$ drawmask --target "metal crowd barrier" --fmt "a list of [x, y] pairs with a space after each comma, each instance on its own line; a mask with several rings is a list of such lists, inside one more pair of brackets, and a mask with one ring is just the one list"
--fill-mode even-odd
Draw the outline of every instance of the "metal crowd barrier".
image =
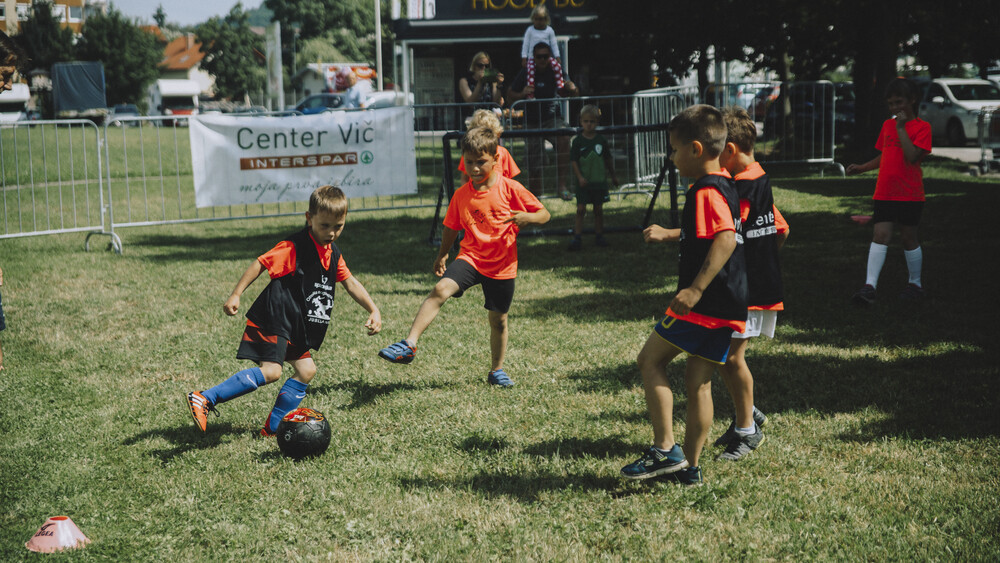
[[851, 130], [854, 117], [853, 106], [846, 105], [839, 114], [836, 107], [837, 87], [830, 81], [814, 81], [810, 82], [788, 82], [781, 84], [779, 95], [765, 107], [755, 154], [758, 161], [765, 165], [790, 164], [818, 167], [821, 175], [827, 167], [834, 167], [842, 177], [845, 168], [834, 160], [836, 145]]
[[105, 216], [105, 193], [102, 174], [101, 139], [98, 128], [89, 120], [54, 120], [7, 123], [0, 126], [0, 238], [73, 232], [110, 233], [110, 222]]
[[[547, 99], [527, 99], [514, 102], [507, 114], [507, 130], [548, 131], [545, 135], [534, 134], [520, 138], [506, 146], [526, 176], [516, 178], [542, 197], [557, 197], [573, 191], [574, 181], [569, 168], [570, 138], [578, 132], [580, 110], [586, 105], [596, 105], [601, 111], [600, 129], [615, 131], [605, 134], [610, 145], [617, 177], [621, 184], [614, 193], [618, 198], [633, 194], [648, 195], [668, 154], [669, 138], [665, 130], [629, 130], [630, 126], [664, 124], [690, 104], [681, 92], [659, 89], [628, 95], [593, 96]], [[553, 106], [559, 109], [553, 118], [546, 110]]]
[[[296, 215], [305, 212], [306, 202], [220, 206], [196, 208], [187, 116], [159, 116], [155, 117], [122, 117], [100, 127], [87, 120], [42, 121], [5, 124], [0, 130], [0, 238], [71, 232], [88, 232], [86, 247], [94, 234], [110, 236], [112, 249], [120, 253], [123, 245], [115, 229], [166, 224]], [[605, 115], [601, 125], [615, 130], [608, 135], [616, 161], [618, 175], [623, 184], [617, 195], [648, 192], [666, 157], [666, 131], [640, 128], [637, 133], [622, 133], [615, 127], [666, 123], [686, 103], [679, 95], [656, 91], [627, 96], [588, 97], [565, 100], [566, 111], [577, 115], [582, 104], [597, 104]], [[447, 175], [441, 140], [445, 132], [465, 129], [465, 119], [482, 104], [413, 105], [418, 182], [417, 194], [358, 198], [351, 198], [352, 211], [368, 211], [436, 206]], [[527, 138], [511, 137], [508, 148], [524, 171], [519, 180], [528, 185]], [[524, 104], [507, 110], [491, 105], [508, 129], [523, 128]], [[556, 186], [543, 177], [546, 195], [556, 196]], [[567, 141], [577, 131], [567, 128], [558, 135]], [[256, 116], [285, 115], [289, 112], [246, 114]], [[565, 180], [568, 190], [571, 184], [567, 170]]]
[[981, 157], [978, 171], [984, 174], [988, 173], [994, 168], [1000, 168], [1000, 106], [985, 107], [980, 110], [978, 121], [978, 134], [981, 151]]

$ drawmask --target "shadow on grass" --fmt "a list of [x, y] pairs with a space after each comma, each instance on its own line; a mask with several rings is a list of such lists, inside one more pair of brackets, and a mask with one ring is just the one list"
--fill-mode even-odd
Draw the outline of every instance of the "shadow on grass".
[[546, 457], [580, 458], [589, 456], [600, 459], [606, 459], [620, 456], [624, 452], [636, 451], [640, 453], [645, 446], [626, 441], [619, 438], [608, 437], [597, 439], [573, 438], [559, 439], [541, 442], [522, 449], [525, 454]]
[[123, 441], [123, 445], [131, 446], [151, 438], [161, 438], [171, 443], [175, 447], [159, 449], [151, 449], [148, 453], [164, 464], [169, 464], [173, 459], [190, 451], [212, 449], [220, 445], [224, 437], [231, 435], [248, 433], [245, 428], [235, 428], [229, 422], [219, 424], [210, 424], [204, 433], [190, 427], [172, 427], [150, 430], [136, 435]]
[[871, 409], [885, 413], [884, 418], [841, 433], [841, 440], [866, 442], [885, 437], [904, 436], [909, 438], [954, 439], [989, 437], [1000, 433], [1000, 417], [996, 416], [996, 383], [1000, 371], [984, 353], [953, 352], [926, 355], [886, 362], [875, 356], [847, 359], [802, 355], [762, 357], [750, 365], [755, 371], [755, 402], [764, 412], [813, 411], [823, 414], [851, 413]]
[[567, 379], [576, 382], [578, 391], [592, 393], [613, 394], [642, 385], [638, 368], [634, 362], [616, 364], [614, 365], [606, 365], [596, 364], [587, 369], [570, 374]]
[[442, 384], [421, 384], [417, 385], [408, 383], [387, 383], [375, 384], [359, 379], [355, 380], [317, 385], [311, 390], [316, 394], [326, 394], [332, 391], [349, 391], [352, 396], [351, 402], [342, 409], [347, 410], [355, 410], [371, 404], [382, 397], [386, 397], [401, 391], [418, 391], [444, 388]]

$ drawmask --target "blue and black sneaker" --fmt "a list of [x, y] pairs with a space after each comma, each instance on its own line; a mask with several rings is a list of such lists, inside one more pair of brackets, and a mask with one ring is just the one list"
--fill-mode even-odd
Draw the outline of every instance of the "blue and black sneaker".
[[[714, 443], [715, 446], [725, 446], [727, 445], [738, 437], [735, 431], [735, 417], [727, 429], [724, 434], [719, 437]], [[766, 415], [759, 410], [754, 405], [752, 414], [752, 418], [758, 429], [760, 429], [766, 424], [768, 419]]]
[[505, 388], [513, 386], [514, 382], [510, 379], [508, 374], [501, 368], [489, 372], [487, 380], [489, 384]]
[[701, 486], [703, 482], [702, 474], [699, 466], [685, 468], [672, 474], [669, 477], [679, 483], [686, 486]]
[[415, 356], [416, 349], [415, 346], [411, 346], [407, 340], [404, 339], [399, 342], [382, 349], [379, 351], [378, 356], [383, 358], [391, 362], [396, 363], [408, 364], [412, 362]]
[[668, 451], [664, 452], [654, 447], [650, 447], [639, 459], [621, 469], [621, 475], [626, 478], [636, 480], [646, 479], [665, 474], [673, 473], [685, 468], [689, 465], [680, 446], [676, 444]]

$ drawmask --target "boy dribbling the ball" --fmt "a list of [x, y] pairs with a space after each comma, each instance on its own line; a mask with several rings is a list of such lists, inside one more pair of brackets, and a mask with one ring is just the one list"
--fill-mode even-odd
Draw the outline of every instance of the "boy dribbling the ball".
[[334, 243], [344, 230], [348, 207], [347, 198], [340, 188], [328, 185], [316, 189], [311, 195], [304, 229], [292, 235], [258, 258], [247, 268], [222, 308], [231, 317], [239, 311], [241, 294], [266, 270], [272, 280], [247, 311], [247, 324], [236, 358], [253, 360], [258, 366], [238, 372], [223, 382], [207, 390], [187, 393], [187, 401], [192, 417], [201, 431], [206, 431], [208, 412], [216, 412], [216, 405], [248, 393], [281, 378], [283, 362], [291, 364], [295, 373], [281, 388], [273, 408], [260, 431], [261, 436], [273, 436], [278, 424], [284, 415], [298, 406], [316, 372], [316, 366], [309, 350], [319, 350], [331, 319], [336, 282], [340, 282], [349, 295], [370, 314], [364, 325], [370, 336], [381, 331], [381, 315], [365, 288], [348, 270], [340, 251]]

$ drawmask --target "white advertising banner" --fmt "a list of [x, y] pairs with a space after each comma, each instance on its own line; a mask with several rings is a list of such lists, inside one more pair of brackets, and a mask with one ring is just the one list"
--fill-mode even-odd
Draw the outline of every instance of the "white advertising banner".
[[240, 204], [306, 201], [315, 188], [328, 184], [340, 186], [348, 198], [416, 193], [417, 188], [413, 110], [406, 106], [364, 111], [338, 111], [302, 116], [254, 117], [219, 114], [197, 115], [190, 120], [190, 140], [196, 204], [198, 208]]

